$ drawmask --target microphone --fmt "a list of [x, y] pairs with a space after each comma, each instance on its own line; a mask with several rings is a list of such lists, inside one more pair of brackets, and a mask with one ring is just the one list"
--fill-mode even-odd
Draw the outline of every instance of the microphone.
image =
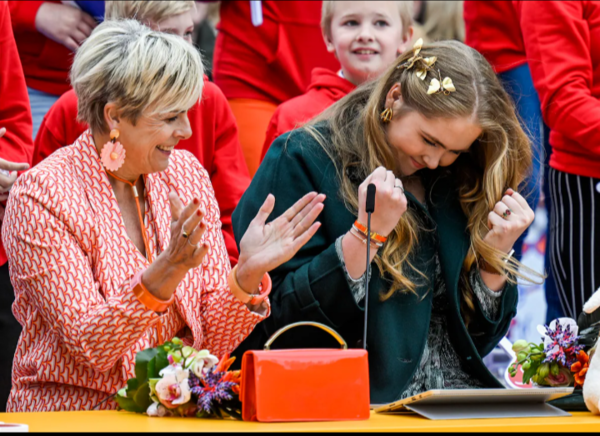
[[376, 186], [373, 184], [369, 184], [367, 189], [366, 206], [366, 211], [368, 215], [367, 232], [368, 233], [367, 240], [367, 254], [365, 280], [365, 312], [364, 323], [363, 344], [363, 348], [367, 350], [367, 331], [368, 313], [369, 291], [370, 262], [371, 230], [371, 216], [375, 209]]

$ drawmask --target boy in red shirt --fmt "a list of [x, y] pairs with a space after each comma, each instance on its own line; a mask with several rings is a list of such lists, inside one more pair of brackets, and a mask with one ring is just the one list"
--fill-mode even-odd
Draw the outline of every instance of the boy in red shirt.
[[14, 1], [10, 0], [9, 4], [14, 34], [25, 76], [33, 118], [33, 137], [35, 137], [45, 114], [60, 95], [70, 89], [68, 77], [73, 57], [73, 53], [91, 33], [98, 23], [92, 16], [73, 6], [65, 5], [60, 1]]
[[278, 136], [304, 124], [364, 83], [377, 78], [386, 71], [394, 61], [405, 49], [413, 34], [411, 2], [398, 1], [324, 1], [322, 11], [322, 30], [327, 49], [331, 53], [335, 54], [341, 65], [341, 69], [338, 73], [322, 68], [315, 68], [312, 73], [312, 82], [306, 93], [288, 101], [279, 106], [270, 122], [262, 153], [261, 162], [272, 143]]
[[[0, 6], [0, 229], [2, 224], [5, 203], [18, 172], [28, 169], [32, 154], [33, 146], [31, 138], [32, 124], [25, 81], [13, 33], [9, 8], [7, 2], [1, 1]], [[10, 278], [6, 255], [0, 237], [0, 336], [3, 340], [3, 350], [0, 354], [0, 412], [4, 412], [11, 387], [11, 377], [12, 361], [21, 329], [20, 325], [13, 317], [11, 309], [14, 298], [14, 293]]]
[[[179, 143], [178, 147], [194, 154], [209, 173], [221, 214], [222, 230], [231, 263], [235, 266], [239, 255], [231, 223], [231, 215], [249, 184], [250, 178], [244, 160], [239, 142], [235, 120], [226, 100], [219, 88], [205, 78], [205, 84], [201, 101], [187, 113], [193, 133], [191, 138]], [[194, 7], [194, 1], [165, 2], [157, 1], [106, 1], [106, 19], [135, 18], [155, 29], [179, 35], [191, 43], [193, 28], [191, 12]], [[88, 127], [77, 121], [77, 99], [74, 91], [70, 90], [62, 96], [46, 115], [36, 139], [33, 161], [35, 165], [61, 147], [72, 144]]]
[[221, 2], [219, 30], [215, 47], [213, 75], [215, 83], [222, 89], [229, 102], [238, 123], [242, 148], [252, 177], [258, 168], [266, 131], [270, 120], [278, 105], [305, 92], [310, 82], [312, 69], [319, 67], [337, 71], [340, 65], [333, 55], [328, 52], [323, 42], [320, 26], [322, 1], [290, 1], [268, 0], [259, 1], [232, 0]]

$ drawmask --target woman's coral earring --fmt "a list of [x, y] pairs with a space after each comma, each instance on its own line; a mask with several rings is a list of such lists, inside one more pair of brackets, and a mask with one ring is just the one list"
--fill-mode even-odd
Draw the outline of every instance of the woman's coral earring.
[[101, 152], [101, 162], [108, 171], [116, 171], [124, 164], [125, 158], [125, 150], [120, 142], [117, 141], [121, 133], [116, 128], [110, 131], [110, 141], [105, 144]]
[[393, 117], [393, 109], [391, 108], [386, 108], [381, 114], [380, 116], [381, 120], [384, 124], [386, 124], [390, 123]]

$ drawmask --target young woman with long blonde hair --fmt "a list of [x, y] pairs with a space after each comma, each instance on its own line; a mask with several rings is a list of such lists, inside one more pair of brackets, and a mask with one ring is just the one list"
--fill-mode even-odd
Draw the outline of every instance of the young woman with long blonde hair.
[[[272, 315], [257, 327], [237, 351], [260, 347], [276, 329], [296, 321], [317, 321], [337, 329], [352, 347], [362, 339], [365, 297], [364, 276], [366, 268], [365, 203], [367, 185], [373, 182], [377, 186], [376, 209], [372, 217], [372, 230], [377, 234], [370, 253], [375, 264], [370, 281], [368, 343], [372, 403], [391, 402], [429, 389], [501, 387], [482, 361], [506, 333], [515, 314], [518, 295], [516, 281], [521, 265], [510, 256], [513, 244], [535, 218], [525, 199], [512, 189], [520, 184], [531, 162], [530, 142], [518, 123], [513, 105], [486, 60], [477, 52], [458, 42], [439, 42], [407, 51], [379, 81], [361, 87], [305, 128], [289, 133], [275, 142], [233, 216], [235, 235], [241, 238], [269, 192], [277, 196], [276, 211], [283, 211], [308, 191], [317, 191], [327, 195], [319, 231], [294, 258], [273, 271]], [[305, 328], [291, 331], [276, 343], [283, 347], [335, 346], [317, 330]]]

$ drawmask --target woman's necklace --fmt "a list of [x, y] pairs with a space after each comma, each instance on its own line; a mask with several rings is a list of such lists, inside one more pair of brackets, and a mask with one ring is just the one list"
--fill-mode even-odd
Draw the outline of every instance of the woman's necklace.
[[152, 256], [146, 234], [146, 231], [139, 201], [139, 195], [136, 186], [141, 176], [138, 177], [134, 183], [128, 181], [119, 177], [112, 173], [107, 171], [107, 174], [114, 178], [114, 179], [122, 182], [130, 186], [136, 203], [139, 221], [140, 221], [141, 229], [146, 255], [147, 260], [152, 264]]

